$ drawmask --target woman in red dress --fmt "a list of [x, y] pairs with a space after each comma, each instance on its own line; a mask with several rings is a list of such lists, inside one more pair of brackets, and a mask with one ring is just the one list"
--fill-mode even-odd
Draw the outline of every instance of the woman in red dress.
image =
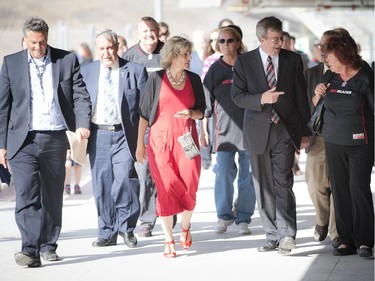
[[[201, 168], [201, 158], [197, 156], [190, 160], [186, 157], [183, 149], [176, 138], [190, 130], [198, 148], [198, 140], [195, 119], [203, 119], [203, 113], [206, 107], [201, 79], [198, 75], [188, 70], [191, 58], [192, 44], [189, 40], [179, 36], [175, 36], [167, 40], [161, 52], [161, 64], [163, 69], [150, 74], [140, 104], [140, 116], [136, 157], [138, 162], [143, 162], [147, 155], [151, 174], [155, 182], [157, 190], [157, 214], [160, 218], [165, 238], [164, 257], [176, 257], [174, 237], [172, 233], [173, 215], [182, 213], [180, 245], [184, 249], [188, 249], [192, 243], [190, 228], [191, 217], [196, 204], [196, 195], [198, 187]], [[150, 127], [148, 145], [143, 144], [147, 127]]]

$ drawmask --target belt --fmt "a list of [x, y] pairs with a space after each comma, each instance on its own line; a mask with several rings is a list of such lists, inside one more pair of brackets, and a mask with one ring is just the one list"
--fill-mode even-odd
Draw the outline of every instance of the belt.
[[107, 125], [100, 125], [93, 123], [91, 123], [91, 127], [95, 129], [110, 131], [114, 131], [114, 132], [122, 130], [122, 128], [121, 124]]

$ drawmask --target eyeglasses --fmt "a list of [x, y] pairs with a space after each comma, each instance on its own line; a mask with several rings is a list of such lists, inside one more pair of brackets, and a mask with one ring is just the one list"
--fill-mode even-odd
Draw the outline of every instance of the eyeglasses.
[[225, 44], [227, 42], [229, 44], [233, 43], [235, 40], [234, 38], [229, 38], [227, 39], [222, 39], [218, 40], [218, 43], [221, 44]]
[[283, 43], [284, 39], [283, 37], [278, 38], [280, 37], [278, 37], [270, 38], [266, 36], [264, 36], [264, 38], [269, 39], [275, 44]]

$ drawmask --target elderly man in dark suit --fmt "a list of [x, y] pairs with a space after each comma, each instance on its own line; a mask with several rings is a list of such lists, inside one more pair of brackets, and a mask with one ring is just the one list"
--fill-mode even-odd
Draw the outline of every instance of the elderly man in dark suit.
[[0, 81], [0, 163], [6, 167], [8, 160], [13, 174], [16, 193], [16, 206], [15, 215], [22, 239], [21, 251], [15, 254], [15, 262], [21, 266], [36, 267], [41, 265], [40, 256], [49, 261], [57, 261], [60, 257], [56, 254], [57, 242], [61, 230], [64, 180], [65, 176], [65, 160], [66, 152], [69, 146], [65, 131], [70, 130], [79, 134], [81, 138], [88, 138], [90, 134], [89, 130], [91, 111], [91, 103], [82, 78], [78, 61], [74, 54], [63, 50], [53, 48], [47, 44], [49, 27], [42, 18], [32, 17], [25, 22], [23, 29], [24, 39], [27, 48], [20, 52], [5, 56], [2, 66]]
[[296, 225], [296, 206], [295, 197], [292, 189], [294, 180], [292, 170], [294, 162], [294, 155], [295, 149], [304, 149], [308, 143], [308, 137], [311, 133], [306, 126], [310, 115], [306, 92], [306, 85], [303, 72], [303, 63], [300, 55], [281, 48], [283, 39], [282, 22], [274, 17], [266, 17], [258, 22], [256, 28], [256, 34], [260, 43], [259, 47], [239, 57], [234, 68], [234, 75], [231, 93], [234, 101], [238, 106], [245, 108], [243, 129], [245, 146], [249, 150], [258, 208], [266, 235], [266, 243], [257, 250], [261, 252], [271, 251], [279, 247], [279, 254], [288, 254], [295, 247]]
[[140, 211], [139, 198], [139, 180], [134, 165], [138, 131], [139, 116], [138, 109], [142, 91], [147, 79], [147, 72], [145, 67], [118, 57], [118, 41], [117, 34], [110, 30], [104, 30], [96, 36], [96, 47], [98, 60], [82, 67], [82, 74], [93, 104], [93, 114], [91, 122], [92, 133], [89, 139], [88, 150], [91, 168], [93, 190], [98, 216], [98, 239], [91, 244], [95, 247], [102, 247], [116, 245], [118, 235], [123, 237], [125, 245], [129, 247], [135, 247], [138, 242], [133, 232], [136, 226]]

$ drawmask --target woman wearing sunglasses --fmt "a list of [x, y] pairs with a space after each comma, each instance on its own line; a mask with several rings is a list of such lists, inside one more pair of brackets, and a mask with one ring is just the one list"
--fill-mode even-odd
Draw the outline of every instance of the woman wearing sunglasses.
[[[249, 224], [254, 211], [255, 203], [255, 194], [250, 167], [250, 162], [248, 154], [243, 145], [243, 133], [242, 129], [244, 109], [235, 105], [230, 94], [233, 75], [233, 67], [239, 55], [243, 53], [245, 49], [242, 39], [242, 31], [238, 26], [230, 25], [220, 30], [216, 48], [223, 54], [218, 61], [212, 64], [207, 73], [204, 80], [207, 109], [205, 112], [205, 118], [213, 117], [212, 148], [214, 153], [216, 153], [216, 163], [213, 170], [216, 174], [214, 190], [216, 209], [218, 219], [218, 223], [215, 228], [215, 233], [222, 233], [226, 232], [228, 226], [234, 223], [238, 226], [238, 230], [239, 234], [250, 234]], [[204, 128], [200, 139], [203, 147], [207, 145], [208, 137]], [[234, 201], [234, 181], [238, 175], [238, 198]], [[235, 162], [236, 154], [238, 154], [238, 163]]]

